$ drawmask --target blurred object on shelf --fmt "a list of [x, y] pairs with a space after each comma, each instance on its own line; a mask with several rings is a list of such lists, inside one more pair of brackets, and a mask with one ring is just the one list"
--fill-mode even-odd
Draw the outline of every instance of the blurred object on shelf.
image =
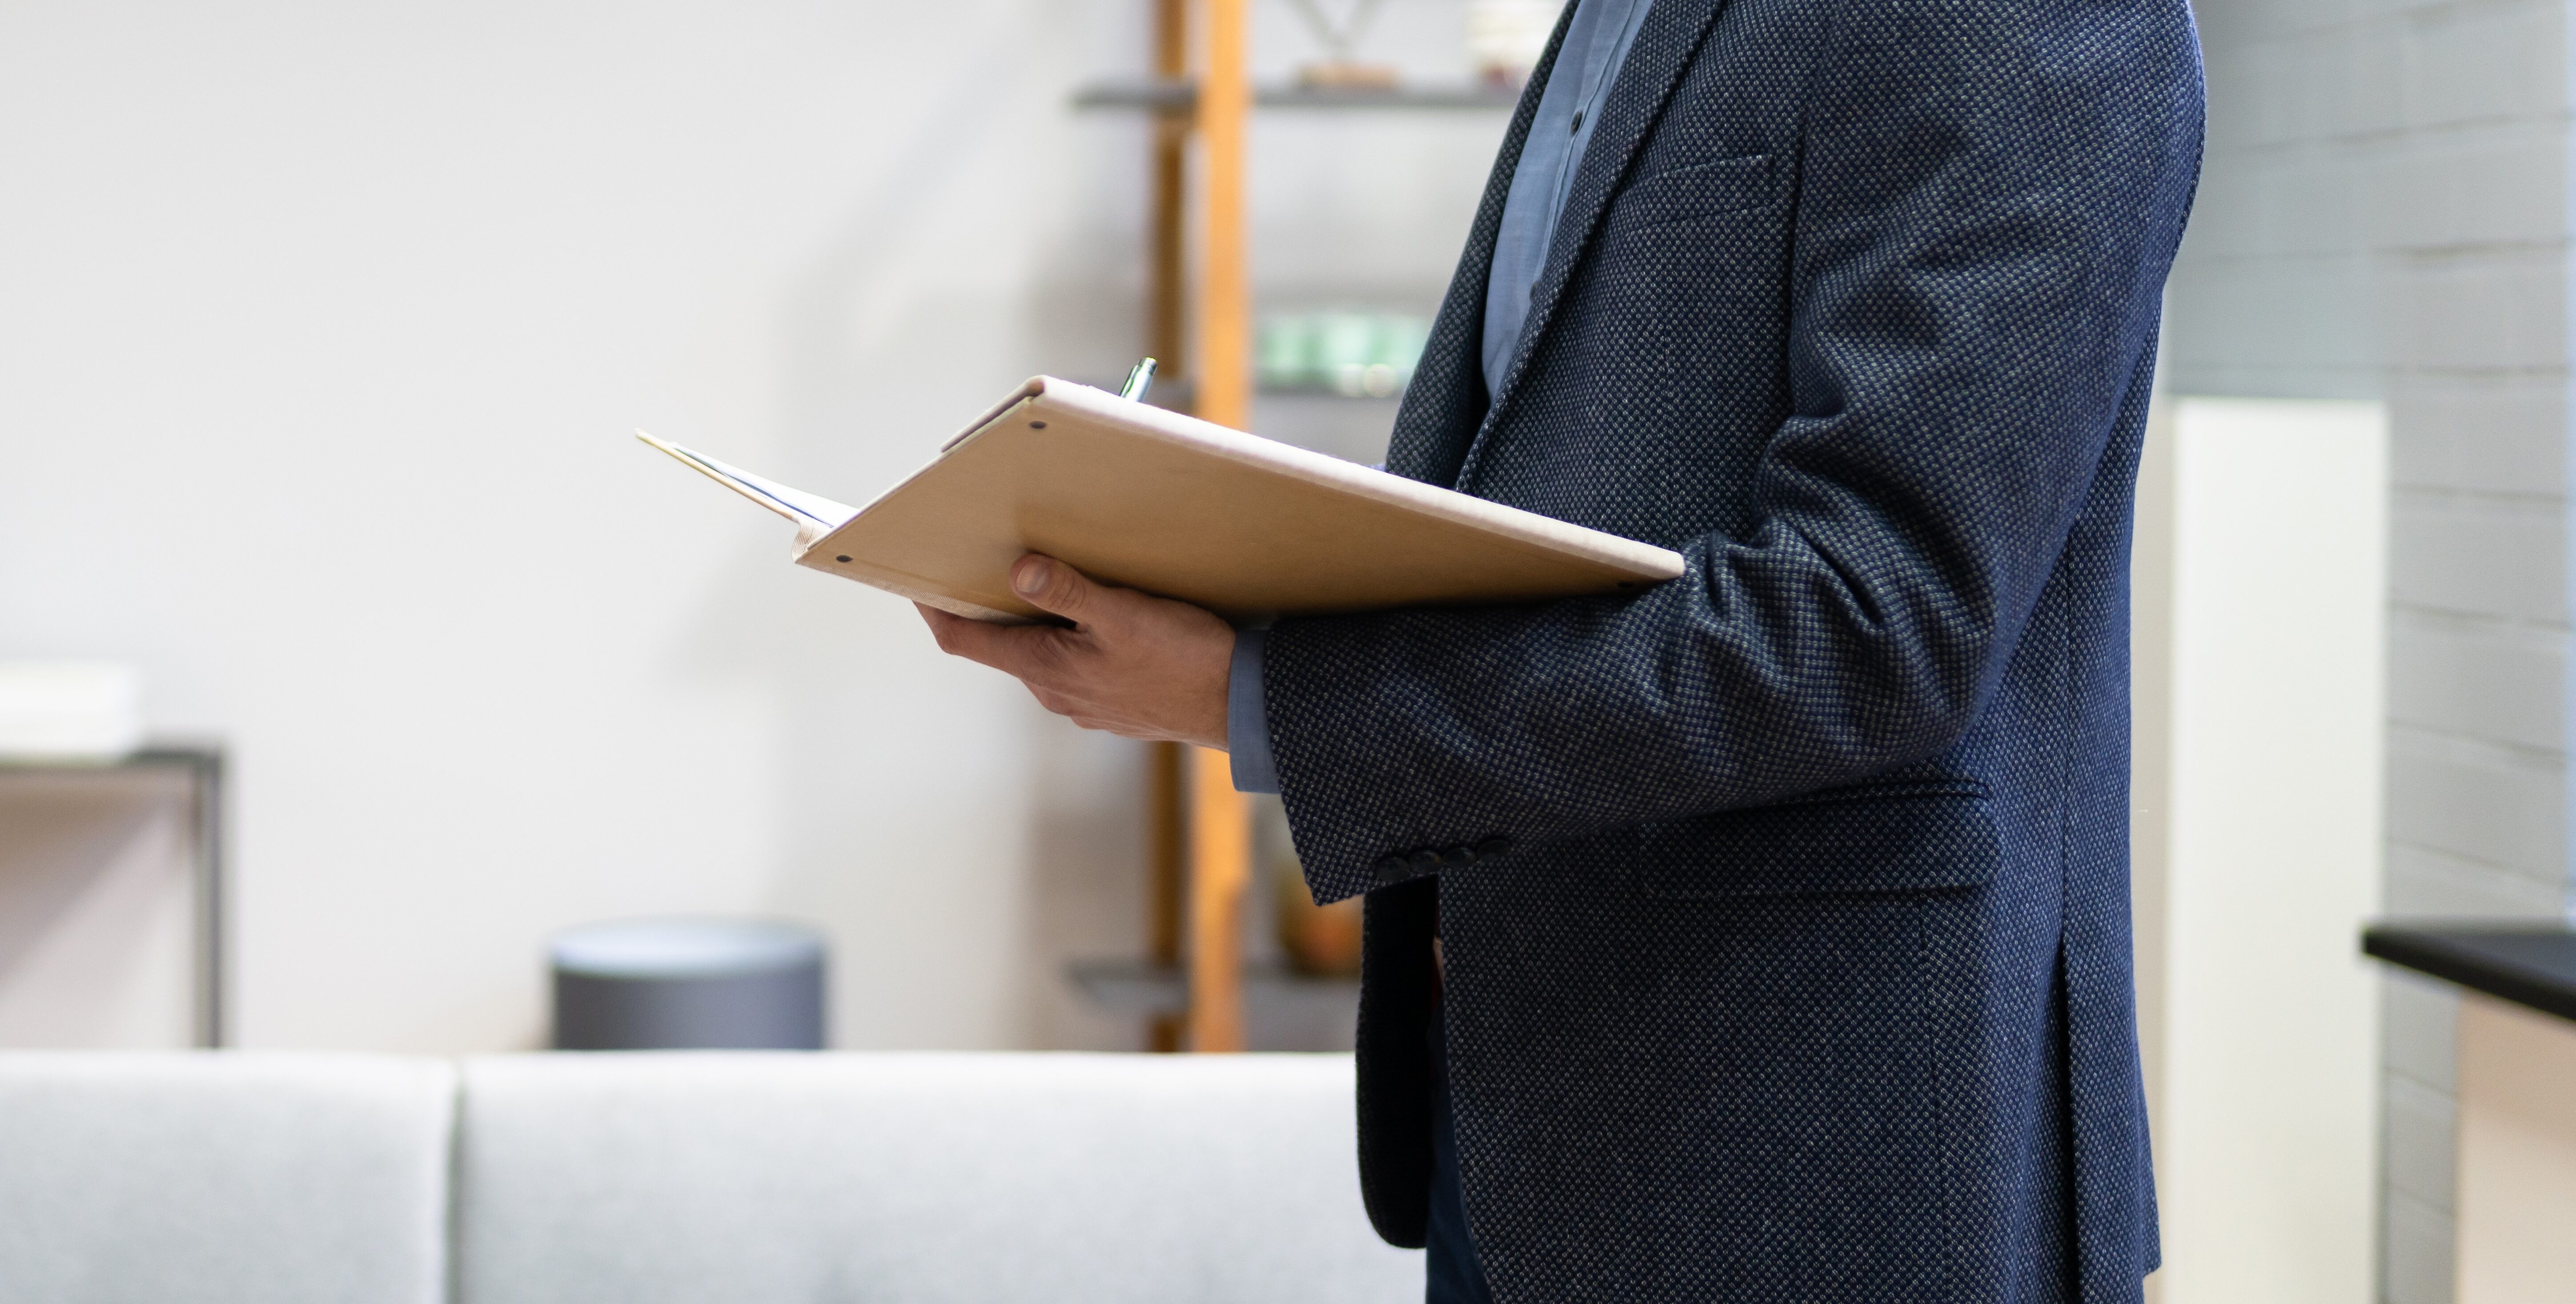
[[1259, 383], [1266, 389], [1287, 389], [1303, 386], [1312, 370], [1313, 341], [1307, 318], [1285, 314], [1269, 314], [1261, 320], [1257, 335], [1257, 370]]
[[1399, 85], [1400, 70], [1390, 65], [1349, 62], [1323, 62], [1301, 65], [1296, 79], [1301, 86], [1326, 91], [1392, 91]]
[[[1314, 318], [1313, 381], [1351, 398], [1366, 394], [1370, 366], [1381, 362], [1376, 350], [1377, 336], [1375, 318], [1351, 311], [1320, 314]], [[1394, 392], [1390, 387], [1376, 396]]]
[[1279, 941], [1292, 970], [1313, 977], [1353, 977], [1359, 973], [1361, 959], [1362, 897], [1353, 896], [1323, 907], [1316, 905], [1307, 886], [1300, 864], [1292, 854], [1278, 856], [1273, 862], [1276, 922]]
[[1477, 77], [1487, 85], [1517, 89], [1525, 85], [1546, 47], [1563, 6], [1558, 0], [1470, 0], [1466, 23], [1467, 49]]
[[135, 667], [114, 663], [67, 661], [0, 661], [0, 760], [112, 764], [133, 753], [143, 742], [140, 675]]
[[1356, 50], [1381, 7], [1383, 0], [1351, 0], [1339, 22], [1326, 11], [1327, 0], [1291, 0], [1291, 4], [1326, 51], [1326, 59], [1300, 66], [1297, 82], [1306, 87], [1328, 90], [1392, 90], [1400, 80], [1398, 70], [1390, 65], [1359, 62]]
[[1324, 391], [1348, 397], [1390, 398], [1401, 394], [1413, 375], [1429, 334], [1429, 322], [1412, 315], [1350, 311], [1266, 315], [1260, 325], [1258, 348], [1259, 381], [1271, 391]]
[[825, 1044], [824, 1003], [827, 942], [820, 932], [805, 925], [779, 921], [698, 918], [618, 921], [577, 927], [558, 933], [548, 947], [554, 976], [554, 1049], [563, 1050], [751, 1049], [822, 1050]]

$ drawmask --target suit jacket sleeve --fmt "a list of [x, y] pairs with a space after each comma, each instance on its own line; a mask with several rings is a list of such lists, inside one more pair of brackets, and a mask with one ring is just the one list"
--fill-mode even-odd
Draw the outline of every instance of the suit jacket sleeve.
[[2145, 384], [2165, 276], [2197, 176], [2197, 91], [2124, 46], [2124, 6], [1849, 1], [1815, 72], [1799, 153], [1786, 352], [1790, 407], [1760, 460], [1756, 527], [1682, 541], [1688, 574], [1639, 596], [1291, 621], [1271, 631], [1262, 672], [1273, 757], [1312, 888], [1327, 901], [1389, 882], [1374, 866], [1390, 853], [1505, 837], [1522, 844], [1780, 800], [1936, 756], [1964, 734], [2000, 674], [2090, 486], [2124, 400]]

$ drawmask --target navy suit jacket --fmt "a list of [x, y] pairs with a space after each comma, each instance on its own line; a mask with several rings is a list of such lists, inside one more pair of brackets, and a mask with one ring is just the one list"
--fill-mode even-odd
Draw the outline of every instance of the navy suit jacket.
[[[1536, 98], [1522, 103], [1390, 445], [1390, 471], [1683, 551], [1688, 574], [1635, 596], [1287, 621], [1269, 634], [1261, 685], [1287, 813], [1318, 900], [1369, 892], [1360, 1042], [1361, 1159], [1369, 1214], [1391, 1242], [1422, 1243], [1430, 1149], [1424, 1030], [1444, 1019], [1466, 1202], [1482, 1262], [1501, 1301], [2133, 1301], [2158, 1252], [2133, 1012], [2127, 867], [2127, 572], [2131, 503], [2164, 281], [2196, 181], [2203, 90], [2184, 0], [1657, 0], [1581, 161], [1515, 362], [1490, 402], [1478, 369], [1481, 310], [1500, 207]], [[1435, 921], [1447, 955], [1437, 1003], [1429, 940]]]

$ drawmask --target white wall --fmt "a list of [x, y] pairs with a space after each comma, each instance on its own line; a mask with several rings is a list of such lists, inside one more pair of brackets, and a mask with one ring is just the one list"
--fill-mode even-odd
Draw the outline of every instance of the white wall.
[[[2559, 920], [2570, 906], [2567, 766], [2570, 26], [2561, 0], [2198, 0], [2209, 82], [2209, 140], [2198, 203], [2170, 288], [2169, 369], [2179, 392], [2385, 400], [2390, 405], [2393, 497], [2386, 905], [2392, 915]], [[2393, 975], [2385, 986], [2383, 1266], [2379, 1294], [2390, 1304], [2446, 1304], [2452, 1297], [2453, 992]]]
[[[941, 663], [904, 625], [909, 613], [788, 571], [776, 525], [706, 492], [624, 438], [637, 423], [832, 484], [881, 476], [972, 403], [1030, 369], [1022, 284], [1050, 232], [1006, 217], [987, 164], [1059, 126], [967, 60], [897, 58], [901, 47], [970, 41], [1003, 66], [1033, 62], [1074, 11], [971, 2], [929, 10], [473, 5], [386, 11], [317, 4], [13, 6], [0, 39], [0, 171], [12, 178], [0, 254], [0, 434], [15, 469], [0, 486], [0, 626], [9, 651], [131, 657], [148, 667], [158, 726], [227, 735], [239, 756], [239, 1040], [425, 1050], [529, 1043], [541, 1035], [538, 939], [557, 924], [636, 911], [805, 909], [823, 876], [865, 881], [876, 911], [841, 913], [844, 1039], [975, 1045], [1015, 1041], [1018, 1012], [989, 991], [1022, 891], [1031, 726], [1005, 688]], [[909, 1017], [870, 1012], [888, 939], [969, 914], [1002, 924], [950, 930], [951, 990], [898, 997]], [[799, 823], [790, 784], [810, 765], [839, 798]], [[825, 710], [852, 733], [836, 756], [793, 737]], [[815, 826], [870, 831], [827, 868]], [[849, 682], [826, 706], [796, 689], [827, 676]], [[895, 400], [863, 424], [861, 400]]]
[[[236, 1026], [241, 1043], [443, 1051], [532, 1044], [543, 1036], [541, 938], [565, 923], [658, 911], [779, 912], [821, 919], [837, 938], [836, 1039], [845, 1046], [1121, 1045], [1133, 1029], [1080, 1011], [1054, 975], [1064, 954], [1132, 952], [1141, 910], [1135, 752], [1046, 718], [998, 676], [938, 657], [905, 605], [788, 565], [784, 527], [630, 441], [638, 425], [842, 499], [863, 499], [1026, 374], [1115, 377], [1135, 352], [1143, 132], [1133, 119], [1067, 113], [1073, 83], [1142, 63], [1142, 0], [613, 4], [576, 0], [357, 7], [308, 1], [0, 4], [0, 655], [88, 655], [140, 662], [156, 729], [227, 737], [237, 760]], [[1259, 185], [1302, 199], [1261, 226], [1264, 275], [1313, 281], [1319, 268], [1423, 309], [1446, 276], [1502, 120], [1490, 113], [1421, 126], [1261, 128]], [[1378, 44], [1434, 74], [1457, 67], [1457, 0], [1400, 0]], [[1391, 404], [1330, 410], [1319, 435], [1367, 451]], [[1303, 38], [1267, 13], [1262, 62], [1282, 68]]]
[[2373, 1295], [2379, 1029], [2377, 979], [2356, 948], [2360, 927], [2378, 912], [2382, 829], [2380, 704], [2385, 700], [2387, 416], [2377, 403], [2182, 398], [2165, 403], [2143, 479], [2138, 540], [2137, 847], [2141, 1008], [2163, 1227], [2162, 1304], [2361, 1304]]

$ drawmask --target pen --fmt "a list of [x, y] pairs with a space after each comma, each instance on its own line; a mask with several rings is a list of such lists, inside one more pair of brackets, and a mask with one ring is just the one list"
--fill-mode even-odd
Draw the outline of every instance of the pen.
[[1155, 358], [1149, 356], [1140, 360], [1130, 372], [1122, 388], [1121, 397], [1130, 401], [1142, 402], [1150, 388], [1158, 364]]

